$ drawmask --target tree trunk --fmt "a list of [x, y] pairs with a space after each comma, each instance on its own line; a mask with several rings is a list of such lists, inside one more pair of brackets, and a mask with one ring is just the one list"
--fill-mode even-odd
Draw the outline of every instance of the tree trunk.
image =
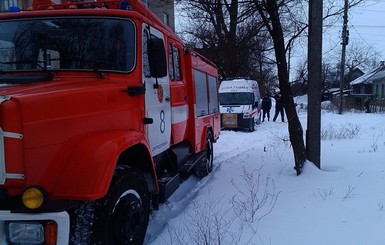
[[[276, 59], [278, 72], [279, 86], [285, 106], [284, 106], [288, 122], [288, 128], [290, 139], [293, 149], [295, 163], [294, 167], [298, 176], [301, 172], [302, 167], [306, 159], [306, 151], [304, 143], [302, 126], [298, 117], [293, 98], [293, 93], [290, 85], [287, 67], [284, 37], [282, 27], [279, 16], [278, 7], [275, 0], [267, 0], [265, 9], [270, 18], [264, 17], [268, 30], [273, 40]], [[262, 8], [260, 12], [261, 15]]]

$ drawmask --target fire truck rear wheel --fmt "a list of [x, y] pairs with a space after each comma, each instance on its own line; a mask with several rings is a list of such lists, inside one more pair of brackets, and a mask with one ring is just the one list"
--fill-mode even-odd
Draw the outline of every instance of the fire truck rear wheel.
[[122, 245], [131, 244], [129, 245], [143, 244], [149, 219], [150, 209], [150, 196], [145, 179], [139, 172], [127, 167], [119, 167], [115, 172], [110, 188], [106, 197], [94, 202], [94, 213], [92, 223], [91, 221], [92, 228], [90, 229], [91, 237], [89, 244], [112, 245]]
[[205, 150], [203, 158], [195, 167], [195, 175], [200, 178], [202, 178], [206, 176], [212, 171], [213, 167], [213, 140], [212, 133], [209, 131], [207, 134], [206, 139], [206, 143]]

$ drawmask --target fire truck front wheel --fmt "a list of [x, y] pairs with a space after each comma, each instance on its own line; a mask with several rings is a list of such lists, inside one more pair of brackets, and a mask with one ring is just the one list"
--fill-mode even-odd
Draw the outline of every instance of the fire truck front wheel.
[[[94, 213], [90, 231], [90, 242], [81, 244], [122, 245], [131, 244], [129, 245], [143, 244], [149, 219], [150, 209], [150, 196], [144, 176], [131, 168], [125, 167], [119, 167], [115, 172], [107, 195], [100, 200], [94, 202]], [[86, 234], [80, 234], [81, 237]], [[79, 244], [75, 242], [74, 244]]]
[[195, 167], [195, 175], [200, 178], [202, 178], [206, 176], [212, 171], [213, 167], [213, 139], [211, 131], [208, 131], [206, 138], [206, 144], [202, 159], [201, 160]]

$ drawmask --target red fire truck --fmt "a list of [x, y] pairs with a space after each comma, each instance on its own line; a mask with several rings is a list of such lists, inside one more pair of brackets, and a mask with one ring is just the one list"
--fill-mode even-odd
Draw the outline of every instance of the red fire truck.
[[138, 0], [99, 0], [90, 2], [35, 0], [30, 11], [0, 14], [0, 244], [46, 244], [104, 244], [109, 245], [143, 244], [151, 210], [156, 210], [178, 187], [182, 181], [192, 174], [202, 178], [211, 172], [213, 165], [213, 143], [218, 139], [220, 131], [220, 118], [218, 100], [218, 77], [216, 67], [207, 60], [186, 47], [177, 36]]

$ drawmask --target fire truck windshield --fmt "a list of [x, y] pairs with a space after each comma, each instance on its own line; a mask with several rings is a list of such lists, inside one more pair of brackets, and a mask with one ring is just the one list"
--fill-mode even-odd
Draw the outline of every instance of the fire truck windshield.
[[50, 18], [7, 20], [0, 22], [0, 72], [44, 70], [83, 70], [125, 72], [129, 72], [133, 70], [136, 58], [135, 53], [135, 29], [132, 21], [124, 19], [77, 17], [55, 18]]
[[237, 93], [221, 93], [219, 94], [220, 98], [220, 104], [223, 105], [238, 105], [253, 104], [254, 98], [253, 93], [239, 92]]

